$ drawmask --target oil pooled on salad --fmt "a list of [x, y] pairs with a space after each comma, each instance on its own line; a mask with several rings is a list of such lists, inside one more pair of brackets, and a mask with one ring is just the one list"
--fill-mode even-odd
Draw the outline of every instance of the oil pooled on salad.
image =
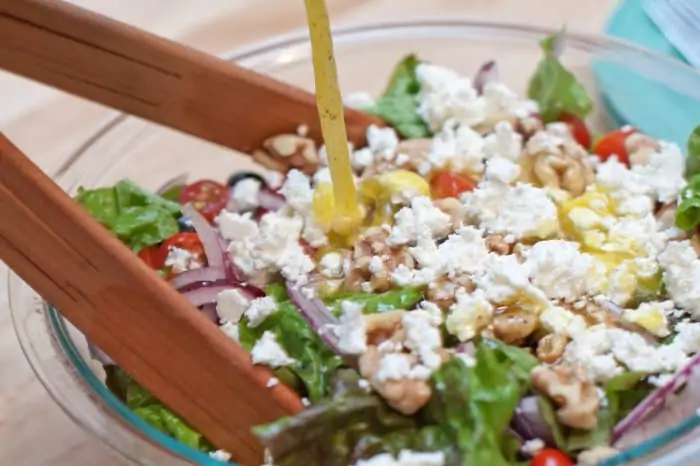
[[[253, 157], [270, 171], [233, 174], [226, 184], [206, 179], [153, 194], [125, 179], [112, 187], [79, 190], [76, 200], [223, 330], [250, 352], [252, 361], [275, 371], [268, 385], [289, 384], [309, 406], [301, 414], [254, 429], [277, 466], [544, 465], [595, 464], [680, 422], [700, 404], [693, 393], [700, 345], [700, 263], [696, 230], [700, 220], [700, 128], [690, 134], [685, 157], [679, 147], [628, 127], [592, 136], [585, 121], [594, 106], [583, 85], [560, 63], [561, 35], [542, 40], [543, 57], [530, 81], [527, 98], [520, 97], [499, 80], [496, 62], [485, 63], [473, 80], [411, 54], [397, 64], [384, 93], [376, 99], [363, 93], [350, 96], [347, 103], [383, 118], [391, 127], [367, 129], [368, 147], [354, 149], [351, 157], [365, 222], [359, 235], [341, 238], [329, 231], [335, 204], [323, 152], [303, 132], [272, 136]], [[225, 462], [231, 459], [143, 389], [96, 347], [93, 352], [105, 365], [108, 387], [147, 423], [179, 441]]]

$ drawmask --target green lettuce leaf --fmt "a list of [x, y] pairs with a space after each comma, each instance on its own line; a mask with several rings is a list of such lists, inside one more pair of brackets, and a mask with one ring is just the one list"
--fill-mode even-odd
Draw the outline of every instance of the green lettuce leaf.
[[239, 341], [246, 350], [250, 351], [266, 330], [274, 333], [278, 342], [296, 362], [287, 368], [301, 380], [311, 401], [316, 402], [327, 396], [331, 379], [339, 367], [343, 365], [342, 359], [335, 354], [321, 339], [302, 316], [294, 304], [286, 298], [286, 290], [278, 287], [268, 287], [268, 295], [273, 296], [276, 300], [281, 298], [286, 300], [277, 301], [278, 310], [267, 318], [259, 325], [253, 328], [248, 326], [248, 319], [244, 317], [239, 323]]
[[438, 425], [451, 440], [454, 450], [452, 464], [482, 464], [492, 466], [506, 466], [514, 463], [519, 447], [518, 442], [508, 434], [507, 429], [520, 399], [530, 387], [530, 378], [523, 375], [527, 367], [533, 367], [533, 357], [522, 350], [491, 340], [484, 340], [476, 345], [475, 365], [470, 367], [457, 357], [445, 364], [433, 376], [433, 396], [426, 410], [426, 415], [432, 424]]
[[700, 173], [700, 124], [691, 132], [687, 142], [687, 150], [686, 169], [685, 174], [686, 178], [690, 178]]
[[409, 310], [413, 309], [417, 303], [423, 300], [423, 293], [419, 290], [412, 288], [404, 288], [396, 290], [392, 290], [381, 293], [344, 293], [332, 296], [326, 299], [326, 304], [330, 306], [333, 313], [340, 316], [341, 311], [341, 303], [346, 300], [358, 303], [364, 305], [363, 312], [369, 314], [384, 312], [398, 309]]
[[119, 367], [107, 367], [107, 385], [130, 409], [150, 425], [167, 435], [191, 447], [204, 452], [214, 451], [212, 444], [183, 420], [155, 398]]
[[584, 119], [593, 109], [593, 103], [584, 87], [570, 71], [565, 68], [554, 54], [555, 42], [561, 39], [562, 31], [546, 38], [540, 42], [544, 55], [530, 81], [528, 92], [528, 97], [539, 104], [541, 117], [545, 123], [556, 121], [564, 112]]
[[690, 179], [687, 186], [681, 193], [679, 197], [679, 202], [677, 206], [675, 219], [677, 227], [686, 230], [691, 230], [700, 224], [700, 174], [696, 174]]
[[398, 133], [407, 138], [418, 138], [429, 137], [433, 134], [418, 114], [418, 106], [417, 95], [420, 90], [420, 84], [416, 76], [416, 69], [421, 61], [412, 53], [399, 62], [395, 68], [387, 88], [372, 108], [363, 109], [380, 117], [393, 127]]
[[128, 180], [122, 180], [112, 187], [107, 187], [88, 190], [79, 187], [75, 200], [80, 204], [96, 219], [133, 250], [137, 252], [147, 246], [161, 242], [179, 231], [177, 220], [180, 214], [180, 205], [144, 190], [134, 183]]

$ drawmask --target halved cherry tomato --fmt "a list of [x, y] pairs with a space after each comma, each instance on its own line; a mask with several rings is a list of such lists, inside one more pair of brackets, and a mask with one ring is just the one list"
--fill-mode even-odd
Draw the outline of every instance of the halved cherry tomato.
[[152, 245], [144, 248], [138, 253], [138, 257], [142, 260], [151, 268], [155, 270], [158, 270], [164, 267], [165, 260], [167, 256], [167, 250], [163, 250], [163, 249], [156, 245]]
[[605, 134], [595, 145], [594, 152], [601, 161], [605, 161], [613, 155], [616, 155], [620, 162], [628, 166], [630, 165], [629, 160], [629, 155], [626, 150], [625, 143], [627, 137], [636, 132], [636, 129], [631, 127], [625, 127]]
[[314, 257], [316, 253], [316, 249], [309, 244], [306, 240], [300, 238], [299, 242], [305, 254], [311, 257]]
[[574, 115], [563, 113], [558, 120], [568, 125], [575, 140], [582, 146], [587, 149], [589, 149], [591, 144], [591, 135], [584, 121], [580, 118]]
[[179, 198], [180, 203], [184, 205], [190, 203], [211, 223], [214, 219], [226, 205], [229, 199], [229, 192], [227, 187], [212, 180], [201, 180], [184, 187], [181, 192]]
[[450, 172], [441, 172], [432, 177], [430, 183], [431, 193], [433, 198], [440, 199], [454, 197], [459, 197], [460, 194], [473, 190], [476, 186], [476, 182], [469, 177]]
[[170, 237], [163, 242], [160, 247], [165, 253], [166, 258], [168, 252], [171, 247], [175, 247], [186, 250], [191, 253], [205, 257], [203, 246], [199, 237], [196, 232], [181, 232]]
[[531, 466], [573, 466], [573, 462], [567, 455], [560, 451], [555, 449], [546, 448], [537, 453], [531, 462]]

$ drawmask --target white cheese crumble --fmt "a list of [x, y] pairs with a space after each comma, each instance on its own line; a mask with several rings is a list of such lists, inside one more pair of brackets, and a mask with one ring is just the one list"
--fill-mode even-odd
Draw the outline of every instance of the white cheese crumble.
[[481, 231], [471, 226], [466, 226], [460, 228], [443, 242], [437, 246], [432, 239], [424, 237], [419, 238], [416, 246], [409, 248], [409, 252], [424, 270], [430, 270], [429, 274], [437, 276], [445, 274], [451, 277], [461, 274], [475, 275], [484, 270], [489, 256], [489, 252]]
[[366, 168], [372, 164], [374, 160], [374, 155], [371, 150], [367, 147], [352, 152], [351, 159], [351, 164], [353, 169], [360, 171]]
[[442, 346], [442, 341], [439, 328], [431, 323], [431, 320], [427, 319], [421, 314], [413, 312], [406, 312], [402, 318], [402, 324], [406, 334], [404, 342], [404, 346], [416, 354], [423, 365], [432, 371], [440, 367], [442, 360], [438, 351]]
[[696, 318], [700, 318], [700, 261], [690, 241], [670, 242], [658, 258], [663, 270], [663, 279], [670, 296], [677, 305], [690, 313]]
[[231, 198], [234, 202], [236, 207], [240, 210], [250, 210], [259, 207], [259, 197], [262, 185], [260, 181], [254, 178], [247, 178], [240, 181], [232, 188]]
[[402, 287], [417, 287], [430, 284], [432, 282], [437, 278], [435, 271], [429, 268], [417, 269], [410, 269], [402, 264], [397, 267], [394, 270], [391, 274], [391, 281], [395, 284]]
[[488, 181], [504, 183], [505, 184], [510, 184], [518, 179], [521, 170], [519, 165], [501, 156], [494, 156], [487, 161], [484, 179]]
[[523, 146], [523, 142], [522, 135], [515, 131], [510, 122], [506, 121], [500, 121], [494, 127], [494, 131], [485, 138], [484, 145], [484, 153], [487, 158], [501, 157], [512, 162], [516, 161], [521, 157]]
[[602, 271], [596, 271], [598, 263], [592, 255], [580, 252], [580, 245], [575, 242], [560, 240], [550, 240], [536, 243], [527, 251], [524, 264], [532, 284], [541, 289], [549, 299], [563, 299], [568, 302], [572, 302], [587, 294], [594, 293], [597, 289]]
[[581, 332], [585, 330], [588, 326], [584, 318], [560, 306], [552, 305], [542, 311], [539, 316], [539, 320], [542, 327], [550, 332], [568, 336], [572, 338]]
[[395, 151], [399, 141], [395, 130], [389, 127], [381, 128], [375, 125], [370, 125], [367, 130], [366, 136], [369, 149], [375, 154], [382, 158], [389, 160], [393, 159]]
[[230, 289], [221, 291], [217, 296], [216, 307], [217, 316], [218, 315], [220, 320], [230, 322], [235, 324], [240, 320], [249, 304], [250, 300], [238, 289]]
[[493, 306], [486, 298], [485, 293], [481, 290], [477, 290], [470, 294], [463, 290], [456, 294], [456, 301], [450, 308], [449, 313], [445, 321], [448, 332], [456, 337], [462, 342], [470, 340], [474, 337], [490, 323], [493, 313]]
[[359, 92], [354, 92], [347, 95], [344, 99], [344, 104], [349, 107], [354, 109], [363, 110], [373, 107], [376, 103], [372, 95], [366, 92], [363, 91]]
[[250, 302], [250, 304], [245, 312], [245, 315], [248, 319], [248, 326], [253, 328], [258, 326], [266, 320], [267, 318], [278, 310], [275, 300], [269, 296], [264, 296], [266, 297], [257, 298]]
[[513, 91], [504, 84], [496, 81], [492, 81], [485, 84], [483, 90], [483, 97], [485, 101], [485, 108], [486, 118], [488, 122], [495, 122], [512, 118], [524, 118], [534, 113], [538, 112], [538, 106], [536, 102], [526, 99], [522, 99]]
[[226, 321], [222, 323], [218, 328], [225, 333], [228, 337], [237, 342], [239, 341], [239, 331], [238, 324]]
[[422, 63], [416, 69], [416, 75], [421, 87], [418, 97], [419, 106], [418, 113], [433, 132], [438, 132], [449, 119], [462, 126], [472, 126], [484, 122], [486, 109], [486, 102], [484, 98], [480, 97], [474, 88], [470, 79], [461, 76], [453, 70], [438, 65]]
[[430, 301], [423, 301], [419, 304], [419, 308], [411, 312], [415, 315], [420, 315], [434, 326], [439, 326], [443, 321], [443, 315], [440, 307], [436, 304]]
[[313, 199], [313, 191], [309, 179], [300, 170], [293, 169], [288, 172], [287, 177], [283, 185], [279, 191], [285, 198], [287, 203], [297, 212], [304, 212], [308, 211]]
[[330, 169], [328, 167], [324, 167], [319, 169], [314, 173], [313, 178], [313, 183], [315, 187], [321, 184], [326, 183], [332, 184], [332, 181]]
[[520, 263], [514, 255], [490, 255], [488, 263], [483, 275], [476, 279], [477, 287], [483, 291], [487, 300], [495, 304], [504, 304], [516, 299], [524, 309], [533, 310], [538, 310], [547, 306], [548, 302], [544, 292], [530, 283], [527, 269]]
[[173, 272], [177, 274], [187, 271], [203, 267], [203, 263], [200, 259], [199, 255], [178, 247], [170, 247], [164, 263], [165, 267], [170, 267]]
[[323, 256], [319, 263], [320, 272], [323, 277], [332, 279], [335, 278], [341, 278], [344, 274], [344, 263], [342, 255], [333, 251]]
[[239, 214], [226, 211], [222, 211], [216, 218], [215, 221], [218, 226], [220, 235], [225, 239], [229, 241], [241, 241], [254, 236], [258, 233], [258, 225], [252, 218], [250, 213]]
[[232, 457], [232, 455], [226, 451], [224, 450], [215, 450], [217, 451], [210, 452], [209, 455], [212, 459], [223, 462], [225, 463], [230, 461]]
[[348, 355], [358, 355], [363, 353], [367, 349], [366, 334], [366, 324], [364, 316], [362, 312], [364, 305], [349, 301], [343, 301], [341, 304], [342, 313], [338, 324], [334, 328], [335, 334], [339, 340], [338, 345], [339, 350]]
[[556, 233], [559, 227], [556, 206], [548, 195], [546, 190], [528, 184], [518, 183], [513, 187], [504, 186], [500, 183], [483, 182], [473, 191], [464, 194], [462, 198], [467, 216], [479, 222], [480, 228], [491, 234], [505, 234], [504, 240], [511, 242], [524, 238], [533, 238], [544, 239]]
[[401, 450], [396, 460], [391, 454], [387, 453], [376, 455], [369, 459], [358, 461], [354, 466], [444, 466], [445, 462], [445, 457], [443, 452], [415, 452], [408, 450]]
[[431, 238], [439, 236], [449, 231], [451, 221], [450, 216], [441, 211], [440, 209], [434, 206], [430, 198], [423, 196], [418, 196], [411, 199], [411, 206], [402, 208], [395, 215], [395, 223], [387, 239], [387, 243], [392, 246], [404, 244], [416, 241], [420, 237], [426, 236]]
[[427, 164], [420, 167], [421, 174], [426, 175], [433, 170], [449, 170], [457, 172], [466, 171], [475, 174], [481, 173], [484, 169], [483, 158], [483, 151], [484, 141], [481, 135], [467, 126], [460, 126], [455, 129], [449, 123], [444, 126], [440, 132], [434, 135], [428, 155]]
[[526, 441], [521, 447], [521, 451], [530, 455], [535, 455], [542, 450], [546, 446], [543, 440], [538, 438], [537, 438]]
[[253, 364], [262, 364], [274, 369], [279, 367], [293, 365], [296, 361], [289, 357], [283, 348], [279, 345], [273, 332], [269, 331], [265, 331], [259, 340], [255, 344], [251, 351], [251, 356]]
[[276, 377], [271, 377], [268, 381], [266, 385], [267, 388], [273, 388], [278, 385], [280, 384], [279, 379], [275, 378]]

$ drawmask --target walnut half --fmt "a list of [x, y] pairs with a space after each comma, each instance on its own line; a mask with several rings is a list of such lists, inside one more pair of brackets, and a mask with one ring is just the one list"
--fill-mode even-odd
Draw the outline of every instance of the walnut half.
[[521, 159], [521, 180], [545, 187], [564, 190], [575, 196], [582, 195], [587, 186], [594, 181], [595, 175], [592, 167], [587, 160], [587, 152], [575, 142], [570, 140], [562, 140], [560, 145], [556, 147], [539, 148], [539, 152], [527, 154]]
[[262, 165], [273, 170], [284, 172], [294, 168], [298, 169], [308, 175], [315, 173], [318, 169], [320, 160], [315, 143], [312, 139], [307, 138], [294, 134], [280, 134], [266, 139], [263, 143], [264, 150], [258, 150], [253, 155], [254, 159]]
[[558, 408], [556, 413], [560, 423], [574, 428], [590, 430], [595, 428], [597, 424], [600, 401], [595, 385], [591, 382], [586, 380], [578, 371], [568, 367], [560, 366], [537, 366], [531, 373], [534, 387], [552, 399]]

